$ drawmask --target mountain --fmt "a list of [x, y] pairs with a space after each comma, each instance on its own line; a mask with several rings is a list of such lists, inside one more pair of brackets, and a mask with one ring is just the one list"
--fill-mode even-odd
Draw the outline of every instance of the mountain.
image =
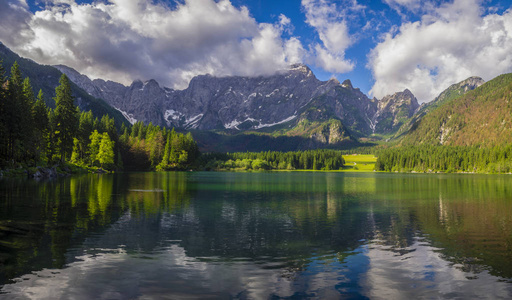
[[378, 102], [378, 109], [373, 118], [373, 122], [375, 126], [374, 132], [381, 134], [389, 134], [394, 133], [405, 123], [411, 118], [419, 107], [416, 97], [407, 89], [402, 92], [398, 92], [392, 95], [387, 96]]
[[310, 108], [318, 97], [323, 97], [323, 106], [327, 106], [334, 112], [333, 117], [340, 119], [355, 135], [364, 135], [371, 132], [371, 124], [368, 116], [376, 112], [376, 104], [357, 89], [353, 88], [349, 81], [341, 85], [337, 80], [319, 81], [308, 67], [303, 65], [294, 65], [291, 69], [271, 76], [248, 77], [234, 76], [220, 78], [207, 75], [196, 76], [190, 82], [188, 88], [181, 90], [174, 90], [160, 86], [156, 81], [135, 81], [128, 87], [108, 81], [98, 80], [91, 80], [72, 69], [64, 66], [55, 66], [68, 75], [70, 79], [92, 95], [106, 100], [109, 104], [123, 112], [133, 120], [186, 129], [213, 130], [227, 130], [233, 132], [249, 130], [257, 130], [283, 124], [296, 125], [299, 121], [299, 116]]
[[[248, 77], [237, 76], [219, 77], [204, 75], [194, 77], [185, 90], [175, 90], [160, 86], [155, 80], [135, 81], [129, 86], [99, 79], [92, 80], [67, 66], [54, 66], [69, 76], [71, 80], [95, 97], [104, 99], [133, 123], [137, 121], [187, 130], [224, 132], [218, 139], [229, 140], [228, 144], [236, 144], [225, 136], [253, 135], [272, 137], [287, 137], [295, 142], [288, 143], [292, 149], [307, 149], [351, 143], [355, 143], [358, 138], [370, 136], [375, 133], [389, 134], [397, 130], [414, 112], [419, 107], [416, 99], [409, 90], [386, 97], [382, 100], [370, 99], [348, 80], [340, 84], [336, 79], [325, 81], [318, 80], [306, 65], [296, 64], [285, 70], [270, 76]], [[212, 135], [198, 134], [210, 140]], [[246, 140], [247, 136], [242, 136], [239, 140]]]
[[[377, 107], [375, 100], [371, 100], [358, 89], [354, 89], [348, 80], [341, 84], [336, 80], [319, 81], [308, 67], [303, 65], [294, 65], [290, 69], [271, 76], [248, 77], [234, 76], [220, 78], [207, 75], [194, 77], [185, 90], [175, 90], [162, 87], [154, 80], [143, 82], [138, 80], [127, 86], [99, 79], [92, 80], [70, 68], [61, 65], [55, 67], [67, 75], [74, 82], [95, 97], [104, 99], [133, 123], [137, 121], [187, 130], [214, 131], [227, 133], [234, 138], [223, 135], [212, 139], [212, 134], [196, 133], [203, 145], [202, 149], [221, 151], [226, 150], [257, 150], [259, 146], [240, 149], [235, 146], [237, 140], [242, 146], [250, 138], [263, 142], [264, 149], [294, 150], [336, 146], [355, 143], [357, 137], [364, 136], [372, 133], [371, 115], [375, 114]], [[233, 146], [219, 148], [218, 140], [227, 140], [225, 143]], [[209, 140], [217, 140], [216, 145], [209, 144]]]
[[[38, 91], [42, 90], [44, 94], [45, 100], [48, 106], [54, 108], [55, 104], [53, 97], [55, 97], [55, 89], [59, 84], [59, 80], [62, 74], [59, 70], [51, 66], [43, 65], [38, 64], [31, 60], [23, 58], [12, 51], [0, 42], [0, 60], [2, 60], [2, 65], [6, 70], [9, 77], [10, 70], [15, 61], [17, 61], [23, 77], [29, 77], [31, 85], [34, 90], [34, 94], [37, 95]], [[72, 83], [72, 90], [76, 101], [76, 105], [83, 111], [91, 110], [95, 116], [100, 118], [104, 115], [108, 115], [113, 118], [118, 126], [123, 122], [127, 123], [122, 114], [114, 109], [102, 99], [91, 96], [89, 92], [82, 89], [79, 85]]]
[[412, 128], [415, 123], [419, 122], [424, 116], [433, 111], [442, 105], [462, 96], [468, 92], [475, 89], [485, 83], [483, 79], [479, 77], [469, 77], [469, 78], [458, 83], [452, 85], [445, 90], [437, 97], [433, 101], [426, 103], [422, 104], [417, 110], [413, 116], [406, 122], [396, 131], [395, 138], [400, 136], [408, 132]]
[[[401, 144], [406, 145], [428, 144], [439, 145], [472, 146], [478, 145], [486, 147], [507, 144], [512, 140], [512, 74], [504, 74], [482, 85], [483, 80], [474, 77], [451, 87], [437, 98], [429, 107], [423, 107], [425, 115], [415, 122], [407, 133], [402, 137]], [[464, 91], [468, 92], [459, 97]], [[470, 91], [474, 86], [478, 87]]]

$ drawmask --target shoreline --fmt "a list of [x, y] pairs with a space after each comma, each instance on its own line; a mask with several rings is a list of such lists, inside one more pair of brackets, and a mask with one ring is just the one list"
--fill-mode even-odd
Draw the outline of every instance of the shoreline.
[[76, 165], [68, 164], [60, 165], [58, 164], [51, 167], [41, 167], [41, 166], [26, 168], [8, 169], [4, 169], [0, 170], [0, 179], [4, 178], [17, 179], [37, 179], [35, 180], [44, 179], [51, 179], [55, 178], [72, 176], [73, 175], [94, 173], [101, 174], [113, 173], [99, 168], [88, 168]]

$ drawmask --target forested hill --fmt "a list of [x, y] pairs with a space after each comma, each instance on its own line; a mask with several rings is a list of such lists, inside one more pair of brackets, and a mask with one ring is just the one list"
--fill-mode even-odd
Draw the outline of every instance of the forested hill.
[[[55, 102], [53, 99], [55, 96], [55, 89], [59, 84], [59, 80], [62, 74], [59, 70], [51, 66], [37, 64], [32, 60], [23, 58], [12, 51], [0, 42], [0, 60], [6, 72], [5, 76], [10, 76], [10, 71], [14, 63], [18, 63], [22, 76], [30, 78], [30, 82], [35, 94], [40, 90], [42, 90], [46, 104], [51, 108], [55, 108]], [[119, 128], [122, 123], [129, 126], [129, 122], [125, 119], [121, 113], [110, 106], [104, 100], [93, 97], [75, 84], [71, 82], [71, 88], [77, 104], [81, 111], [92, 111], [94, 116], [100, 118], [104, 115], [108, 115], [115, 120], [116, 124]]]
[[421, 144], [461, 146], [483, 146], [488, 147], [508, 144], [512, 142], [512, 74], [503, 74], [462, 96], [443, 103], [416, 122], [400, 142], [403, 145], [417, 145]]

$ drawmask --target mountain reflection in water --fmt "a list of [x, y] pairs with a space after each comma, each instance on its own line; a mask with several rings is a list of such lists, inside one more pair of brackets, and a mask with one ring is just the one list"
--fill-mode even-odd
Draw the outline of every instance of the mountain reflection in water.
[[164, 298], [339, 298], [512, 298], [512, 179], [508, 176], [324, 173], [291, 172], [287, 173], [140, 173], [80, 176], [44, 182], [8, 180], [0, 180], [0, 292], [10, 297], [27, 298]]

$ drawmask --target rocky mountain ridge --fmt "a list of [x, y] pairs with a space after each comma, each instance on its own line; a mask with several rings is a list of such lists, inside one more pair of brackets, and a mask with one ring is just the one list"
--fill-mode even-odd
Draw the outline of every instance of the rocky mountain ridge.
[[[136, 80], [129, 86], [100, 79], [91, 79], [66, 66], [44, 66], [18, 56], [0, 43], [0, 57], [8, 71], [15, 59], [19, 63], [23, 76], [29, 76], [35, 90], [41, 88], [47, 97], [48, 106], [54, 105], [52, 98], [60, 73], [66, 73], [73, 83], [74, 95], [81, 110], [92, 110], [97, 117], [108, 113], [121, 122], [129, 120], [132, 124], [139, 121], [186, 130], [193, 130], [197, 136], [203, 136], [203, 148], [215, 151], [247, 151], [253, 149], [264, 151], [271, 149], [282, 151], [342, 146], [347, 143], [352, 144], [369, 137], [373, 139], [400, 139], [407, 136], [400, 143], [417, 143], [464, 144], [466, 140], [478, 140], [471, 136], [458, 134], [469, 119], [480, 120], [471, 125], [475, 133], [488, 126], [490, 116], [501, 112], [501, 108], [493, 106], [499, 97], [495, 94], [492, 102], [486, 101], [479, 104], [477, 115], [465, 114], [464, 107], [475, 106], [465, 94], [478, 88], [485, 83], [481, 78], [472, 77], [451, 86], [431, 102], [420, 105], [408, 89], [380, 99], [369, 98], [346, 79], [342, 84], [335, 79], [320, 82], [307, 66], [298, 64], [271, 76], [248, 77], [234, 76], [220, 78], [207, 75], [196, 76], [185, 90], [175, 90], [160, 86], [155, 80], [142, 81]], [[500, 136], [490, 130], [486, 136], [494, 138], [487, 142], [496, 144]], [[507, 119], [504, 115], [501, 122], [493, 127], [506, 129]], [[229, 146], [221, 148], [210, 147], [220, 142]], [[493, 82], [491, 89], [498, 90], [502, 87]], [[465, 102], [454, 110], [462, 96]], [[494, 111], [484, 114], [490, 107], [494, 107]], [[509, 107], [508, 97], [506, 104], [499, 104]]]
[[54, 66], [62, 72], [67, 74], [71, 80], [95, 97], [103, 99], [120, 111], [132, 123], [138, 121], [186, 129], [211, 130], [222, 130], [234, 133], [244, 131], [258, 131], [276, 128], [280, 128], [284, 125], [291, 129], [298, 125], [306, 116], [309, 121], [327, 121], [332, 118], [340, 120], [346, 128], [349, 134], [355, 137], [362, 137], [377, 133], [387, 134], [402, 125], [404, 116], [410, 117], [418, 106], [416, 99], [409, 90], [379, 100], [369, 98], [347, 80], [340, 84], [336, 79], [325, 81], [318, 80], [308, 66], [297, 64], [288, 69], [271, 76], [247, 77], [236, 76], [224, 77], [214, 77], [210, 75], [195, 76], [185, 90], [175, 90], [163, 87], [153, 80], [144, 82], [137, 80], [127, 87], [115, 82], [98, 79], [92, 80], [65, 66]]
[[413, 116], [419, 107], [418, 101], [417, 100], [410, 90], [407, 89], [402, 92], [398, 92], [392, 95], [386, 96], [379, 101], [378, 102], [378, 108], [376, 113], [373, 118], [373, 122], [375, 125], [374, 133], [378, 133], [387, 134], [395, 132], [409, 119]]
[[[342, 145], [348, 143], [355, 143], [362, 138], [376, 138], [397, 139], [413, 130], [415, 125], [426, 115], [453, 100], [482, 85], [484, 81], [477, 77], [472, 77], [451, 86], [431, 102], [420, 105], [411, 91], [407, 89], [381, 99], [369, 98], [347, 80], [340, 84], [336, 79], [325, 81], [318, 80], [307, 66], [299, 64], [271, 76], [249, 77], [233, 76], [220, 78], [209, 75], [195, 76], [185, 90], [175, 90], [162, 87], [154, 80], [143, 82], [139, 80], [133, 82], [129, 87], [110, 81], [92, 80], [65, 66], [56, 66], [63, 72], [69, 75], [71, 80], [95, 97], [104, 99], [111, 105], [120, 111], [131, 122], [139, 121], [189, 130], [213, 131], [231, 135], [250, 134], [266, 135], [274, 138], [280, 136], [294, 138], [294, 143], [285, 149], [310, 149]], [[231, 146], [237, 141], [230, 141]]]

